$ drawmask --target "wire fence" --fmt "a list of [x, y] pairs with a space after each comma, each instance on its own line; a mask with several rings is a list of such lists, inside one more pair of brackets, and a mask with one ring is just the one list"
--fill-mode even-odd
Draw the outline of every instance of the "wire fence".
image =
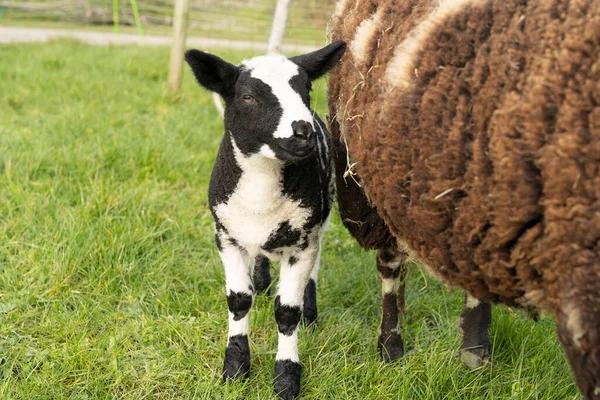
[[[141, 34], [170, 34], [173, 21], [174, 0], [140, 0], [136, 1], [114, 0], [32, 0], [28, 1], [8, 0], [0, 0], [0, 23], [7, 21], [32, 25], [43, 23], [59, 26], [100, 27], [112, 27], [121, 31], [136, 31]], [[190, 0], [190, 6], [188, 35], [222, 39], [266, 42], [270, 32], [276, 0]], [[285, 42], [318, 45], [324, 44], [327, 26], [334, 8], [335, 0], [293, 0], [290, 7]]]

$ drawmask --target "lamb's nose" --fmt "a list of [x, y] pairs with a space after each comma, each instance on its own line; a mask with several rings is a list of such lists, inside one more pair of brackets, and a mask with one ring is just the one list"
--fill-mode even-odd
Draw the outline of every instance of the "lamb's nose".
[[301, 121], [296, 121], [292, 122], [292, 128], [294, 136], [304, 140], [309, 140], [313, 133], [313, 129], [311, 125], [307, 122], [303, 120], [299, 120]]

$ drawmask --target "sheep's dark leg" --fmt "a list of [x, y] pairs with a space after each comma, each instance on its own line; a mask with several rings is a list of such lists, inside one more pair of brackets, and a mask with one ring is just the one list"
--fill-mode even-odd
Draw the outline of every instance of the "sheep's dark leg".
[[396, 360], [403, 356], [404, 352], [403, 342], [399, 330], [399, 323], [404, 312], [404, 294], [406, 271], [406, 266], [404, 262], [405, 255], [395, 245], [378, 249], [376, 259], [378, 272], [380, 276], [382, 284], [382, 318], [378, 343], [378, 349], [385, 363]]
[[565, 286], [561, 291], [564, 296], [561, 300], [561, 309], [557, 316], [557, 331], [558, 337], [562, 344], [574, 374], [577, 385], [580, 391], [587, 400], [600, 400], [600, 277], [597, 273], [598, 269], [592, 270], [585, 267], [574, 268], [570, 277], [563, 277]]
[[317, 282], [320, 260], [320, 248], [319, 248], [314, 265], [304, 292], [303, 301], [303, 311], [302, 318], [303, 322], [307, 325], [316, 324], [317, 316], [318, 315], [316, 294]]
[[479, 368], [487, 364], [489, 359], [490, 343], [491, 304], [487, 302], [481, 301], [465, 293], [465, 301], [464, 310], [461, 317], [459, 329], [463, 334], [463, 341], [461, 346], [460, 355], [461, 359], [468, 368], [472, 370]]
[[[248, 336], [249, 328], [249, 313], [253, 300], [253, 295], [251, 275], [251, 270], [254, 260], [245, 251], [234, 245], [229, 245], [220, 249], [219, 253], [225, 268], [227, 301], [229, 313], [229, 330], [222, 377], [235, 379], [247, 375], [250, 365], [250, 353]], [[225, 243], [225, 239], [220, 242]]]
[[258, 294], [265, 293], [263, 294], [269, 295], [269, 287], [271, 284], [270, 263], [267, 257], [262, 256], [258, 256], [255, 260], [253, 275], [253, 281], [255, 292]]
[[298, 327], [302, 314], [305, 289], [318, 254], [318, 246], [314, 246], [281, 262], [280, 273], [280, 282], [277, 295], [275, 299], [275, 316], [278, 328], [278, 349], [275, 362], [274, 375], [274, 386], [275, 392], [281, 399], [288, 400], [295, 398], [298, 394], [300, 389], [301, 367], [298, 350]]

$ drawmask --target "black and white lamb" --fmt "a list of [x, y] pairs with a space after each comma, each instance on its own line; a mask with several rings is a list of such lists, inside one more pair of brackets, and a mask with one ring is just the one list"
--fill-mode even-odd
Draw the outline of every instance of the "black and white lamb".
[[281, 55], [268, 55], [253, 58], [235, 66], [213, 55], [197, 50], [186, 51], [186, 59], [200, 85], [221, 95], [225, 102], [224, 135], [211, 177], [209, 189], [209, 206], [214, 218], [216, 243], [225, 269], [227, 302], [229, 311], [229, 331], [223, 371], [223, 378], [236, 378], [246, 375], [250, 367], [249, 330], [249, 313], [256, 288], [252, 276], [256, 277], [257, 285], [262, 290], [268, 280], [268, 259], [280, 262], [280, 283], [275, 300], [275, 315], [279, 334], [274, 383], [275, 392], [284, 399], [292, 399], [299, 393], [301, 368], [298, 351], [298, 326], [303, 313], [310, 323], [316, 318], [316, 285], [322, 236], [328, 224], [333, 198], [334, 170], [330, 153], [331, 145], [323, 122], [310, 107], [311, 82], [324, 75], [341, 57], [345, 49], [344, 42], [335, 42], [315, 52], [289, 59]]

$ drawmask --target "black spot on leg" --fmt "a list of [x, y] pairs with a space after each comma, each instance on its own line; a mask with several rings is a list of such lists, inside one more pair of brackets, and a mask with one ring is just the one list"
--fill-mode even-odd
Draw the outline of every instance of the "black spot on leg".
[[288, 262], [289, 266], [293, 266], [294, 265], [298, 262], [298, 258], [297, 258], [294, 256], [290, 256], [288, 260]]
[[223, 371], [223, 379], [235, 379], [247, 376], [250, 365], [250, 352], [248, 339], [248, 335], [236, 335], [230, 337], [226, 350], [225, 355]]
[[302, 312], [299, 306], [290, 306], [281, 304], [280, 297], [281, 296], [277, 296], [275, 300], [275, 316], [278, 327], [279, 332], [287, 336], [292, 335], [298, 324], [301, 318]]
[[308, 325], [312, 324], [316, 322], [318, 311], [317, 313], [316, 290], [316, 283], [313, 279], [309, 279], [306, 287], [304, 292], [303, 311], [303, 318], [304, 322]]
[[288, 221], [280, 223], [280, 224], [277, 230], [271, 233], [266, 243], [262, 247], [265, 251], [272, 252], [275, 250], [280, 248], [293, 246], [295, 244], [300, 240], [301, 232], [299, 229], [293, 229]]
[[281, 399], [290, 400], [296, 398], [300, 390], [300, 382], [302, 369], [301, 364], [290, 360], [275, 360], [274, 377], [274, 388], [275, 392]]
[[251, 307], [252, 303], [252, 296], [246, 293], [240, 292], [230, 292], [227, 298], [228, 308], [234, 315], [233, 319], [236, 321], [240, 320], [245, 317], [248, 313]]

